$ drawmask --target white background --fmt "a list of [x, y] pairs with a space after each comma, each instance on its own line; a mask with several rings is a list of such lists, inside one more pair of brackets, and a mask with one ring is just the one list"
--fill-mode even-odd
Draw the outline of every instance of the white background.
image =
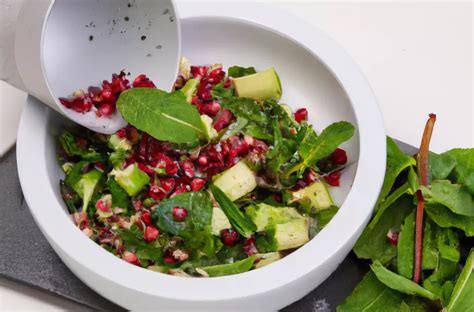
[[[369, 81], [376, 95], [384, 118], [387, 134], [413, 145], [418, 145], [428, 113], [436, 113], [438, 117], [431, 146], [433, 151], [440, 152], [453, 147], [474, 147], [473, 70], [473, 31], [472, 26], [473, 6], [471, 2], [446, 2], [442, 3], [426, 2], [366, 2], [266, 1], [301, 17], [318, 27], [344, 47], [360, 66]], [[0, 310], [76, 310], [80, 308], [72, 303], [0, 278]], [[16, 133], [16, 119], [12, 115], [18, 115], [25, 96], [0, 82], [0, 135]], [[2, 138], [0, 142], [0, 149], [9, 142]], [[15, 106], [11, 114], [5, 108]]]

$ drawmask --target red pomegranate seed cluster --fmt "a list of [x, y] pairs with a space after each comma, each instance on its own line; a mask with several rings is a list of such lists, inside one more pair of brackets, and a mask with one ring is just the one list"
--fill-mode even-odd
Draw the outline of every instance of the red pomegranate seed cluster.
[[237, 232], [231, 229], [225, 229], [221, 231], [221, 240], [224, 245], [229, 247], [235, 245], [237, 242], [239, 235]]
[[[225, 73], [220, 66], [212, 69], [206, 66], [191, 66], [190, 71], [193, 78], [199, 79], [199, 85], [197, 89], [196, 95], [192, 99], [192, 104], [196, 106], [201, 114], [205, 114], [211, 117], [215, 117], [219, 112], [221, 108], [219, 103], [213, 99], [212, 94], [212, 88], [223, 80], [225, 76]], [[231, 84], [225, 84], [224, 87], [228, 88]]]
[[104, 80], [101, 87], [93, 86], [89, 86], [87, 93], [81, 92], [76, 92], [72, 98], [59, 98], [60, 103], [66, 107], [80, 113], [89, 112], [95, 106], [97, 110], [95, 114], [99, 117], [112, 115], [116, 109], [116, 103], [120, 93], [132, 87], [135, 88], [156, 88], [155, 84], [144, 74], [137, 76], [130, 87], [130, 81], [126, 77], [125, 73], [122, 71], [118, 74], [113, 74], [111, 81]]

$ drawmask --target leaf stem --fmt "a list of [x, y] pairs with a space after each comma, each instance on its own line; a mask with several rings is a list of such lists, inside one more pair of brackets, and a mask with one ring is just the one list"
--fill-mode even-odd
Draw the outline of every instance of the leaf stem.
[[[420, 186], [428, 186], [429, 162], [428, 157], [429, 149], [429, 145], [431, 138], [435, 121], [436, 121], [436, 115], [431, 113], [426, 123], [417, 159], [418, 170]], [[420, 188], [416, 193], [417, 197], [417, 204], [415, 226], [415, 240], [414, 269], [413, 280], [416, 284], [420, 282], [421, 274], [422, 252], [423, 217], [424, 209], [424, 199]]]

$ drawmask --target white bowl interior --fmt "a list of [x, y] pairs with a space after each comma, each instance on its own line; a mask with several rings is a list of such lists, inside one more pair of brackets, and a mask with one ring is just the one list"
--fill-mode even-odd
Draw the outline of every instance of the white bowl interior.
[[[267, 299], [265, 309], [274, 310], [282, 307], [301, 297], [324, 280], [337, 266], [347, 254], [368, 218], [373, 204], [382, 183], [385, 145], [375, 152], [365, 149], [365, 157], [358, 162], [360, 144], [359, 131], [344, 147], [348, 152], [351, 165], [343, 172], [342, 187], [332, 189], [334, 197], [339, 205], [348, 199], [332, 222], [309, 243], [284, 259], [261, 269], [237, 275], [210, 279], [183, 279], [155, 273], [129, 265], [102, 249], [77, 230], [69, 219], [59, 192], [58, 181], [64, 176], [56, 162], [55, 155], [57, 135], [62, 127], [71, 123], [56, 113], [41, 107], [30, 97], [20, 126], [18, 146], [18, 158], [20, 177], [25, 196], [33, 215], [46, 237], [71, 270], [90, 286], [106, 297], [129, 309], [147, 309], [159, 304], [164, 308], [207, 310], [238, 309], [244, 301], [249, 310], [261, 308], [261, 299]], [[259, 70], [274, 66], [281, 79], [283, 90], [283, 101], [294, 109], [304, 107], [308, 109], [311, 122], [318, 131], [335, 121], [346, 120], [351, 122], [364, 133], [366, 141], [373, 139], [375, 143], [384, 144], [383, 135], [374, 134], [372, 130], [383, 130], [378, 120], [375, 103], [365, 82], [345, 56], [340, 56], [343, 64], [349, 65], [347, 76], [354, 78], [354, 86], [359, 86], [362, 94], [346, 93], [334, 75], [312, 51], [318, 52], [318, 46], [312, 46], [311, 50], [283, 34], [247, 21], [216, 17], [201, 17], [182, 19], [183, 54], [194, 64], [222, 63], [226, 68], [233, 65], [254, 66]], [[369, 160], [375, 166], [373, 183], [365, 183]], [[323, 50], [329, 46], [338, 51], [329, 40], [315, 32]], [[360, 108], [367, 103], [371, 106], [373, 116], [365, 116]], [[359, 106], [359, 113], [357, 117], [350, 100], [351, 94]], [[365, 171], [355, 172], [362, 161]], [[376, 121], [373, 125], [366, 121], [371, 117]], [[365, 120], [364, 127], [356, 122], [361, 119]], [[43, 186], [40, 192], [37, 187], [38, 183]], [[367, 197], [365, 191], [374, 193]]]

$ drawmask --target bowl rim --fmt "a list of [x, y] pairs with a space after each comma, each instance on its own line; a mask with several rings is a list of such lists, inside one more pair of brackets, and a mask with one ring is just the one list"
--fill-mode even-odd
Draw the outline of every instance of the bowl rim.
[[[200, 19], [233, 19], [239, 22], [263, 28], [285, 37], [305, 47], [327, 67], [347, 94], [356, 118], [359, 135], [359, 161], [352, 188], [336, 216], [319, 234], [304, 246], [286, 257], [268, 266], [253, 271], [235, 275], [205, 279], [180, 278], [164, 274], [157, 274], [148, 270], [133, 266], [119, 259], [93, 242], [72, 225], [68, 214], [57, 214], [57, 209], [43, 210], [45, 203], [62, 206], [51, 201], [55, 196], [49, 180], [45, 163], [46, 148], [44, 143], [49, 133], [45, 125], [51, 112], [39, 105], [26, 105], [21, 119], [18, 133], [17, 156], [20, 181], [27, 203], [36, 222], [45, 236], [59, 254], [66, 254], [101, 278], [118, 285], [148, 295], [183, 301], [206, 302], [240, 299], [274, 290], [297, 281], [320, 266], [328, 262], [345, 247], [355, 241], [370, 217], [383, 182], [386, 156], [385, 133], [381, 116], [375, 97], [368, 83], [355, 63], [346, 52], [317, 28], [287, 13], [265, 5], [252, 4], [251, 9], [241, 4], [214, 4], [207, 6], [191, 3], [178, 8], [183, 20]], [[37, 189], [39, 179], [46, 180], [41, 183], [41, 190]], [[305, 36], [310, 28], [312, 36]], [[88, 285], [102, 293], [95, 285]], [[35, 101], [30, 96], [28, 102]], [[36, 157], [30, 157], [33, 151]], [[49, 222], [53, 217], [56, 222]]]

